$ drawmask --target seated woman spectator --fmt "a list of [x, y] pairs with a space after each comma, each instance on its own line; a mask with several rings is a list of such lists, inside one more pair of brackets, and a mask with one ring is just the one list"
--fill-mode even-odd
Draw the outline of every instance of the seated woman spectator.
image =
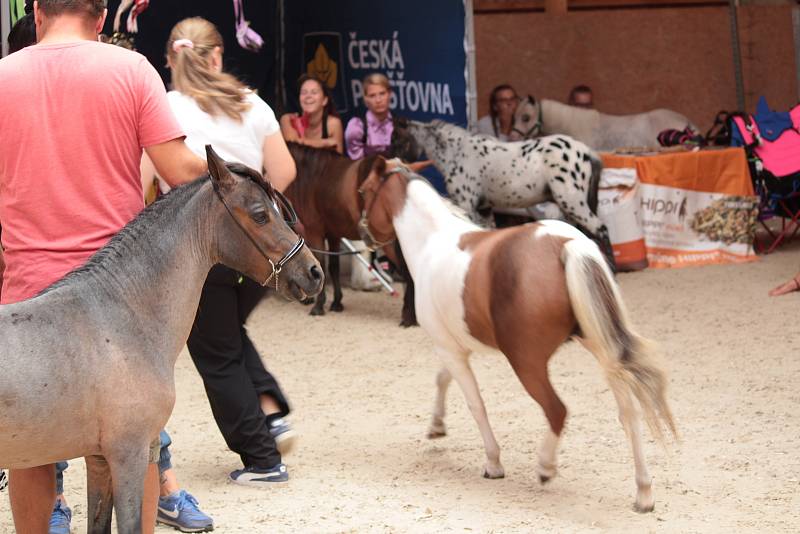
[[299, 143], [314, 147], [333, 149], [343, 154], [343, 138], [342, 123], [338, 116], [334, 102], [329, 90], [322, 81], [311, 75], [305, 74], [298, 79], [299, 99], [302, 114], [294, 113], [288, 113], [283, 115], [280, 120], [281, 131], [285, 140]]
[[390, 109], [392, 90], [388, 77], [380, 73], [373, 73], [366, 76], [363, 81], [363, 87], [364, 101], [367, 108], [365, 116], [356, 116], [350, 119], [345, 130], [345, 140], [348, 156], [352, 159], [357, 159], [374, 154], [388, 154], [391, 147], [391, 139], [394, 128], [393, 118]]
[[507, 84], [496, 86], [491, 92], [489, 105], [490, 113], [479, 120], [477, 124], [477, 129], [478, 133], [491, 136], [503, 141], [508, 141], [513, 127], [513, 120], [515, 111], [519, 102], [519, 98], [513, 87]]
[[567, 103], [571, 106], [580, 107], [591, 109], [593, 108], [593, 96], [592, 89], [586, 85], [578, 85], [573, 87], [569, 94]]

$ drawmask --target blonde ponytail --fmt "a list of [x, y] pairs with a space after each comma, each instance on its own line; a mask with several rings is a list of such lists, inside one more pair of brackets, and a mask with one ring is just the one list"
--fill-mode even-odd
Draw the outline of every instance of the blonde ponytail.
[[172, 84], [174, 89], [194, 99], [203, 111], [213, 116], [223, 114], [237, 121], [242, 121], [242, 115], [251, 107], [245, 97], [249, 89], [232, 75], [214, 70], [210, 63], [211, 55], [214, 49], [219, 47], [221, 54], [223, 47], [222, 38], [215, 26], [204, 18], [192, 17], [183, 20], [173, 27], [168, 40], [166, 50], [167, 59], [172, 75]]

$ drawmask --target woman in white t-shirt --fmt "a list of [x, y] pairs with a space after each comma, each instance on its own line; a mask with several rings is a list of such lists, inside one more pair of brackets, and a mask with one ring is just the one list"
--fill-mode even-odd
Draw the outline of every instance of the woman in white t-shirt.
[[[259, 486], [289, 480], [281, 456], [293, 443], [293, 432], [284, 418], [289, 412], [289, 406], [275, 379], [264, 367], [259, 354], [248, 336], [244, 325], [248, 316], [266, 291], [257, 283], [224, 266], [218, 265], [211, 270], [204, 286], [197, 315], [187, 345], [192, 358], [203, 380], [215, 420], [229, 447], [240, 455], [245, 468], [231, 472], [230, 477], [236, 483]], [[179, 22], [172, 30], [167, 45], [167, 61], [172, 74], [173, 91], [168, 93], [169, 102], [186, 135], [186, 144], [198, 154], [205, 154], [205, 145], [210, 143], [223, 159], [244, 164], [266, 175], [277, 190], [284, 191], [295, 177], [296, 169], [272, 110], [263, 100], [232, 76], [222, 71], [223, 41], [215, 26], [202, 18], [194, 17]]]

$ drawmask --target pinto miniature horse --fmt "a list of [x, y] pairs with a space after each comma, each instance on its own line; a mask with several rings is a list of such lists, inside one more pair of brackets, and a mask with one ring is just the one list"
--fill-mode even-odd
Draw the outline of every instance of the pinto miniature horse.
[[[379, 176], [385, 169], [385, 159], [378, 156], [370, 156], [354, 161], [331, 150], [315, 148], [290, 142], [286, 144], [297, 166], [297, 177], [286, 191], [286, 195], [294, 205], [302, 225], [301, 232], [321, 262], [328, 256], [328, 275], [325, 283], [332, 282], [334, 290], [330, 310], [336, 312], [343, 311], [339, 255], [340, 239], [363, 240], [371, 250], [382, 248], [388, 257], [402, 272], [405, 268], [401, 252], [392, 239], [385, 242], [379, 242], [370, 238], [363, 225], [363, 199], [359, 188], [369, 175]], [[401, 326], [416, 325], [413, 301], [413, 287], [406, 286]], [[324, 289], [317, 297], [310, 315], [323, 315], [326, 296]], [[411, 164], [417, 169], [423, 168], [427, 163]], [[326, 241], [328, 254], [324, 253]]]
[[0, 467], [22, 469], [83, 456], [87, 464], [88, 532], [111, 532], [112, 501], [119, 534], [141, 533], [143, 487], [148, 458], [148, 446], [169, 418], [175, 400], [174, 365], [192, 327], [204, 282], [212, 265], [220, 262], [272, 287], [286, 296], [301, 299], [322, 289], [322, 269], [299, 237], [288, 227], [274, 204], [281, 198], [257, 172], [239, 164], [226, 164], [207, 146], [210, 179], [206, 177], [177, 188], [147, 208], [84, 265], [29, 300], [0, 306], [0, 363]]
[[663, 439], [662, 424], [675, 434], [675, 427], [665, 395], [666, 378], [652, 358], [650, 343], [632, 330], [618, 287], [597, 245], [576, 229], [560, 221], [548, 221], [489, 232], [454, 214], [455, 207], [443, 200], [424, 179], [390, 162], [393, 173], [384, 178], [370, 177], [364, 185], [369, 227], [378, 239], [399, 238], [414, 282], [417, 319], [433, 340], [444, 365], [436, 378], [437, 392], [429, 438], [444, 436], [445, 394], [452, 377], [458, 382], [481, 432], [487, 457], [483, 475], [488, 478], [502, 478], [504, 473], [497, 444], [469, 360], [470, 353], [500, 350], [507, 358], [528, 393], [542, 406], [550, 428], [540, 448], [537, 471], [542, 484], [556, 475], [556, 452], [567, 411], [548, 379], [548, 360], [560, 345], [574, 335], [597, 357], [619, 406], [619, 418], [630, 439], [634, 457], [637, 491], [635, 508], [642, 513], [654, 509], [651, 481], [643, 453], [638, 403], [654, 436]]

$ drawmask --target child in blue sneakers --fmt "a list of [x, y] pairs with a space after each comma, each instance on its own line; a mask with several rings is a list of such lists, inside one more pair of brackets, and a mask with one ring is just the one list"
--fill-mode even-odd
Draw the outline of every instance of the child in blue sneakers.
[[206, 532], [213, 531], [214, 527], [213, 519], [201, 511], [197, 500], [185, 490], [180, 489], [171, 461], [171, 455], [168, 447], [171, 443], [171, 439], [165, 430], [160, 432], [161, 452], [158, 466], [160, 478], [160, 494], [156, 522], [171, 526], [183, 532]]

